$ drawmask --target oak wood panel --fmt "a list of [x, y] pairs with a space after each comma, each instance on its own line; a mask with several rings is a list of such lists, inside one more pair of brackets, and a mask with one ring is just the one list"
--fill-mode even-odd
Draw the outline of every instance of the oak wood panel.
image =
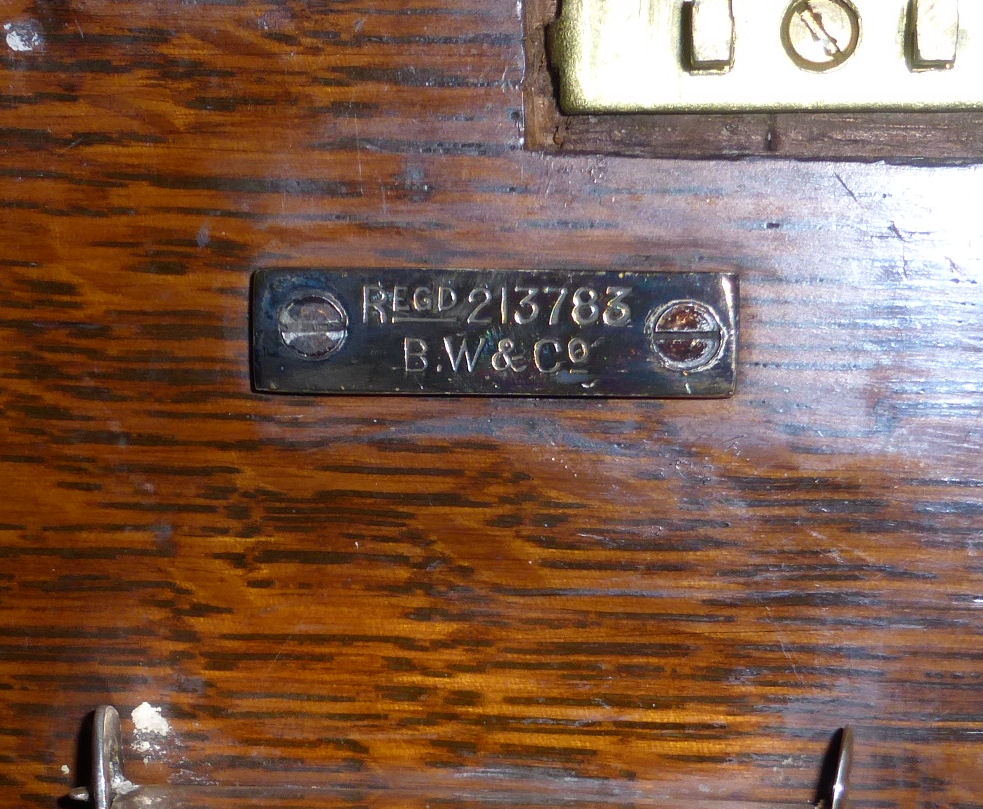
[[[978, 169], [783, 162], [681, 162], [549, 155], [524, 150], [522, 11], [505, 0], [189, 3], [42, 1], [4, 7], [4, 18], [39, 34], [32, 50], [2, 50], [0, 186], [2, 499], [0, 553], [0, 793], [10, 805], [50, 807], [79, 776], [73, 759], [80, 721], [96, 703], [159, 705], [172, 728], [165, 739], [138, 734], [127, 719], [129, 776], [143, 783], [306, 785], [489, 773], [549, 789], [570, 776], [604, 784], [621, 803], [684, 805], [692, 798], [803, 802], [811, 795], [823, 750], [837, 726], [857, 726], [857, 806], [977, 807], [983, 756], [981, 614], [983, 311]], [[740, 272], [743, 303], [738, 392], [730, 401], [629, 402], [276, 397], [251, 392], [247, 361], [249, 276], [255, 268], [332, 266], [715, 268]]]

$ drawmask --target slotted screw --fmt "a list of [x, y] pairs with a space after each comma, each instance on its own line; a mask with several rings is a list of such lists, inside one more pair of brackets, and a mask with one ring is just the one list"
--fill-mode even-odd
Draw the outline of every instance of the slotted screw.
[[826, 71], [843, 64], [855, 51], [860, 39], [860, 18], [854, 7], [846, 0], [794, 0], [785, 15], [782, 28], [783, 42], [792, 60], [801, 68], [814, 71]]

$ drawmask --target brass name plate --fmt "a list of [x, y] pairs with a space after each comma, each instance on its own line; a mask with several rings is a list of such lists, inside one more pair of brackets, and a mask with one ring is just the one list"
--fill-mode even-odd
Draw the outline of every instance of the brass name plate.
[[983, 108], [983, 1], [969, 0], [563, 0], [560, 17], [551, 27], [551, 59], [559, 77], [560, 107], [568, 114], [615, 112], [699, 112], [875, 110], [942, 110]]
[[418, 270], [263, 270], [254, 274], [252, 296], [252, 363], [254, 388], [264, 392], [584, 397], [726, 397], [734, 392], [738, 327], [738, 279], [728, 272], [670, 273], [598, 271]]

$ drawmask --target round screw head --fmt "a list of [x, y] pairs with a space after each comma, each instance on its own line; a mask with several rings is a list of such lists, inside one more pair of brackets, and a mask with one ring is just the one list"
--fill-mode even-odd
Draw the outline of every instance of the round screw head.
[[848, 0], [796, 0], [788, 8], [782, 24], [782, 39], [788, 54], [799, 67], [813, 71], [826, 71], [839, 66], [852, 56], [860, 40], [860, 20], [858, 12]]
[[645, 329], [652, 350], [661, 363], [669, 369], [686, 372], [707, 370], [718, 362], [722, 354], [726, 339], [726, 334], [719, 318], [710, 306], [696, 300], [680, 300], [652, 310], [646, 318]]
[[278, 324], [281, 338], [285, 344], [304, 357], [311, 359], [325, 359], [339, 350], [346, 340], [348, 333], [348, 316], [340, 301], [331, 293], [319, 292], [299, 296], [282, 307], [278, 315]]

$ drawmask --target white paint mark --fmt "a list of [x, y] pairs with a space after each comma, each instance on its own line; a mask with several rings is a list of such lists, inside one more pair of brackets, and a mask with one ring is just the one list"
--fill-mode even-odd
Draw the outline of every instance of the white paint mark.
[[67, 776], [71, 774], [71, 769], [69, 765], [65, 764], [63, 764], [60, 769], [62, 774]]
[[154, 757], [163, 753], [164, 749], [161, 741], [167, 737], [171, 730], [170, 725], [161, 714], [161, 709], [144, 702], [130, 713], [135, 726], [134, 738], [131, 744], [132, 749], [143, 756], [145, 763], [149, 763]]
[[150, 705], [148, 702], [144, 702], [131, 712], [131, 717], [136, 729], [137, 733], [155, 735], [165, 737], [170, 733], [170, 726], [166, 719], [161, 715], [161, 708]]
[[113, 791], [118, 795], [122, 796], [134, 791], [139, 788], [138, 785], [133, 783], [127, 779], [121, 777], [119, 778], [114, 778], [112, 782]]
[[12, 51], [25, 53], [43, 50], [44, 43], [42, 35], [36, 23], [30, 20], [26, 21], [8, 22], [3, 25], [6, 43]]

